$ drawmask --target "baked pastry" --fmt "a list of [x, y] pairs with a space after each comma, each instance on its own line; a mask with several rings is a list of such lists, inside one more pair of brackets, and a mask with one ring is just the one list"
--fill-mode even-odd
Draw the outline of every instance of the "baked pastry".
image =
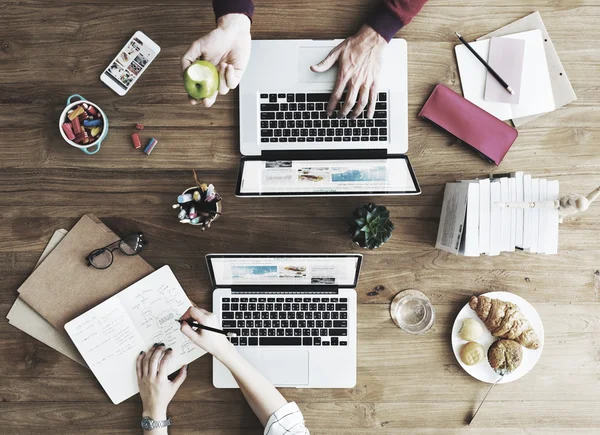
[[462, 326], [459, 332], [458, 331], [458, 336], [462, 339], [468, 341], [472, 341], [476, 340], [480, 337], [483, 332], [483, 330], [478, 320], [469, 318], [463, 320]]
[[520, 344], [512, 340], [502, 339], [494, 342], [488, 350], [488, 360], [492, 368], [500, 375], [505, 375], [515, 371], [520, 366], [523, 355], [523, 351]]
[[483, 348], [480, 344], [476, 342], [470, 341], [462, 346], [460, 350], [460, 357], [463, 363], [467, 365], [475, 365], [479, 363], [483, 360], [485, 356], [485, 352]]
[[491, 298], [484, 296], [472, 296], [469, 305], [483, 322], [492, 335], [498, 337], [516, 341], [516, 342], [529, 349], [538, 349], [540, 345], [540, 341], [535, 331], [517, 306], [513, 303]]

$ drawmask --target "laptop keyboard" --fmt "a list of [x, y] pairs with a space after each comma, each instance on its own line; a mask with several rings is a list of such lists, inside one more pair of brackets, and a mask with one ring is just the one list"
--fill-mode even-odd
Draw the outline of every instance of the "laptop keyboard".
[[231, 342], [238, 346], [348, 346], [348, 324], [347, 315], [348, 307], [347, 298], [295, 297], [296, 298], [266, 297], [234, 297], [230, 298], [222, 298], [222, 330], [235, 333], [239, 337], [230, 337]]
[[345, 94], [330, 118], [326, 112], [330, 94], [326, 93], [260, 93], [260, 139], [262, 143], [315, 142], [341, 142], [388, 141], [388, 104], [387, 93], [379, 92], [373, 119], [368, 119], [366, 110], [353, 120], [345, 118], [338, 119], [337, 113], [341, 108]]

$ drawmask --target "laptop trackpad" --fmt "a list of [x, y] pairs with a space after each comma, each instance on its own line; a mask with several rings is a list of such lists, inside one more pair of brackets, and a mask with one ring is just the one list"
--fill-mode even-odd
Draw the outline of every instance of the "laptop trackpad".
[[307, 385], [309, 382], [309, 352], [304, 350], [292, 351], [261, 351], [261, 358], [261, 371], [274, 385]]
[[335, 46], [336, 45], [331, 46], [317, 47], [300, 47], [298, 50], [298, 74], [299, 82], [304, 83], [335, 83], [337, 76], [337, 64], [332, 67], [327, 71], [322, 73], [316, 73], [311, 71], [310, 66], [318, 63], [324, 59]]

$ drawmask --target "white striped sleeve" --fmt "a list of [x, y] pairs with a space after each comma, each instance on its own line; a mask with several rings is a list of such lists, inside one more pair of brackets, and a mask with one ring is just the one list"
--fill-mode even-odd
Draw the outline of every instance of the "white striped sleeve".
[[304, 416], [295, 402], [289, 402], [271, 415], [265, 427], [264, 435], [309, 435], [309, 431], [304, 424]]

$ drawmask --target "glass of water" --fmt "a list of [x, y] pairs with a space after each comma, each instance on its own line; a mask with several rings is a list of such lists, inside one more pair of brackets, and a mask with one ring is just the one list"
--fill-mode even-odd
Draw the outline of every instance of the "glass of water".
[[413, 334], [422, 334], [426, 332], [433, 326], [435, 319], [435, 311], [433, 306], [425, 294], [417, 290], [406, 290], [399, 293], [392, 302], [390, 309], [390, 313], [394, 323], [404, 331]]

